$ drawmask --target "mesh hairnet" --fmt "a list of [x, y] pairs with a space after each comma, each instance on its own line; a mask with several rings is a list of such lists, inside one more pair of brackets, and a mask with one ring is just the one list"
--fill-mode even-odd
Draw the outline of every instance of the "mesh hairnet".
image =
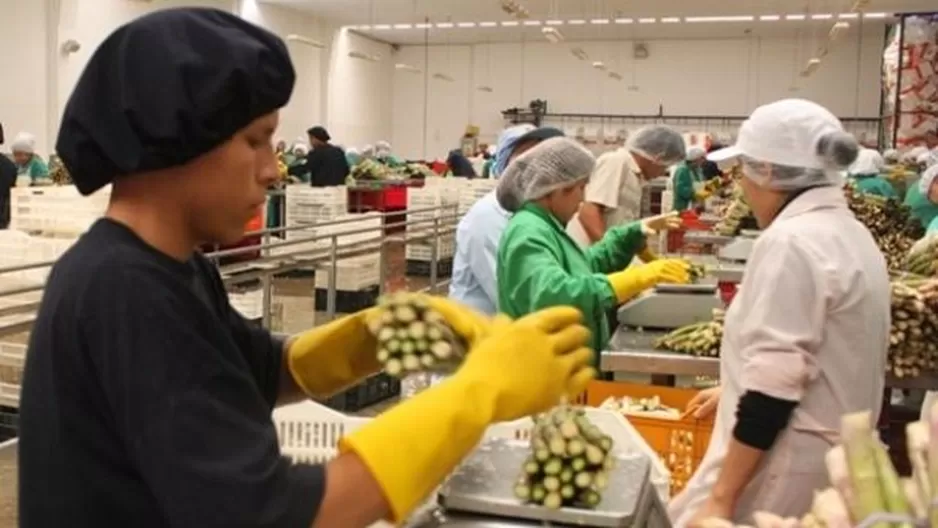
[[923, 173], [919, 181], [919, 188], [922, 194], [927, 197], [932, 184], [938, 176], [938, 165], [933, 165]]
[[511, 212], [517, 211], [524, 203], [544, 197], [555, 190], [567, 187], [577, 182], [588, 179], [595, 165], [595, 158], [589, 151], [571, 138], [558, 137], [543, 141], [513, 161], [499, 180], [496, 195], [501, 206]]
[[706, 154], [706, 150], [699, 146], [692, 146], [687, 149], [686, 154], [686, 159], [692, 161], [704, 157]]
[[917, 158], [927, 151], [927, 148], [918, 146], [920, 147], [915, 147], [905, 152], [901, 155], [901, 159], [903, 162], [910, 163], [916, 162]]
[[862, 149], [853, 164], [849, 167], [848, 172], [851, 175], [868, 175], [879, 174], [883, 169], [885, 165], [883, 158], [877, 151], [870, 149]]
[[495, 162], [492, 170], [494, 178], [498, 178], [504, 172], [508, 165], [512, 151], [518, 139], [528, 132], [537, 128], [530, 124], [521, 124], [503, 130], [498, 139], [496, 147], [495, 158]]
[[672, 165], [678, 163], [686, 158], [685, 143], [681, 134], [672, 128], [664, 125], [650, 125], [642, 128], [632, 134], [629, 138], [626, 146], [628, 150], [662, 165]]
[[932, 151], [927, 151], [920, 154], [916, 159], [916, 163], [925, 167], [926, 168], [930, 167], [938, 163], [938, 152]]
[[375, 147], [369, 144], [364, 146], [361, 150], [361, 156], [364, 158], [370, 158], [374, 157], [375, 153]]
[[855, 161], [859, 152], [859, 147], [854, 137], [846, 132], [832, 132], [822, 137], [816, 147], [816, 153], [823, 162], [826, 168], [820, 169], [791, 166], [766, 162], [746, 156], [740, 158], [744, 175], [761, 186], [778, 191], [792, 191], [819, 186], [838, 185], [843, 181], [842, 171]]
[[17, 152], [29, 153], [30, 154], [34, 153], [35, 145], [35, 138], [32, 134], [21, 132], [14, 139], [11, 145], [12, 151]]
[[895, 149], [888, 149], [883, 152], [883, 157], [886, 162], [894, 163], [898, 161], [900, 157], [899, 152]]

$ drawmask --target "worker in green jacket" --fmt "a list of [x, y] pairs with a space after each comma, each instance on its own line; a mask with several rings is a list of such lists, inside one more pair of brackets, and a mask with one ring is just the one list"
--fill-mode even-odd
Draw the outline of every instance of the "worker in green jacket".
[[[598, 242], [584, 250], [567, 234], [565, 227], [582, 203], [587, 182], [595, 164], [595, 157], [571, 138], [559, 137], [544, 141], [516, 159], [501, 176], [496, 192], [499, 204], [513, 215], [499, 242], [496, 268], [498, 296], [498, 310], [512, 317], [519, 317], [549, 306], [574, 306], [583, 313], [585, 323], [592, 332], [591, 347], [598, 352], [606, 348], [610, 335], [606, 312], [658, 283], [686, 283], [689, 279], [689, 263], [679, 259], [659, 259], [643, 265], [628, 267], [634, 256], [644, 248], [647, 234], [674, 226], [675, 216], [665, 215], [610, 228]], [[593, 357], [597, 365], [599, 356]]]
[[878, 151], [864, 148], [859, 152], [856, 160], [848, 169], [848, 175], [859, 191], [888, 198], [894, 198], [898, 197], [892, 185], [882, 174], [885, 169], [885, 161]]
[[911, 210], [911, 215], [920, 221], [923, 227], [928, 228], [933, 220], [938, 216], [938, 188], [935, 184], [937, 173], [933, 171], [926, 170], [920, 179], [917, 185], [911, 185], [908, 190], [904, 202]]
[[710, 194], [702, 186], [704, 181], [702, 171], [703, 164], [706, 159], [706, 152], [702, 147], [692, 146], [687, 149], [685, 161], [678, 165], [673, 175], [673, 210], [681, 212], [690, 209], [695, 202], [703, 202]]

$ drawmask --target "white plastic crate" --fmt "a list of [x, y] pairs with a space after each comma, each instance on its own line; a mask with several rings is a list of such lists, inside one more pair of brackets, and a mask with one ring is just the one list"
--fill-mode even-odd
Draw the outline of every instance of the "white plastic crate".
[[[52, 238], [33, 236], [21, 231], [11, 229], [9, 230], [0, 230], [0, 267], [9, 267], [56, 260], [74, 243], [75, 239], [59, 238]], [[25, 283], [42, 283], [49, 273], [50, 267], [46, 267], [0, 274], [0, 283], [4, 284], [4, 288], [12, 287], [5, 282], [14, 281]]]
[[[316, 226], [317, 236], [324, 236], [337, 235], [336, 244], [340, 246], [363, 242], [374, 241], [383, 237], [383, 219], [379, 213], [363, 213], [359, 214], [346, 214], [333, 218], [324, 225], [320, 224]], [[332, 243], [331, 237], [318, 240], [317, 244], [321, 247], [330, 247]], [[354, 233], [354, 231], [362, 231]]]
[[105, 212], [109, 198], [110, 189], [106, 188], [88, 197], [82, 197], [74, 186], [51, 186], [47, 187], [17, 188], [11, 189], [11, 228], [47, 236], [76, 237], [87, 230]]
[[[337, 453], [338, 442], [344, 435], [352, 433], [371, 419], [350, 417], [314, 402], [305, 402], [283, 407], [274, 411], [273, 416], [283, 454], [298, 462], [323, 463], [333, 458]], [[669, 499], [670, 474], [656, 453], [651, 449], [633, 426], [619, 413], [593, 408], [585, 408], [588, 419], [613, 438], [615, 444], [614, 453], [640, 453], [648, 457], [652, 464], [650, 480], [664, 503]], [[530, 417], [493, 425], [486, 430], [483, 441], [491, 439], [510, 439], [528, 441], [534, 424]]]
[[25, 363], [26, 345], [14, 343], [0, 343], [0, 405], [4, 405], [10, 407], [18, 407], [21, 388], [22, 370]]
[[[433, 239], [421, 242], [407, 243], [405, 250], [405, 257], [407, 260], [428, 261], [432, 261], [432, 249]], [[446, 235], [439, 237], [436, 242], [437, 246], [437, 260], [441, 259], [453, 257], [455, 253], [455, 235]]]
[[347, 190], [345, 186], [323, 187], [311, 187], [305, 184], [295, 184], [286, 187], [286, 203], [288, 207], [292, 205], [324, 206], [347, 207]]
[[[364, 255], [340, 260], [336, 262], [336, 290], [347, 291], [359, 291], [380, 284], [380, 259], [379, 255]], [[316, 265], [315, 287], [319, 289], [328, 289], [331, 270], [331, 266], [327, 261]]]
[[256, 290], [241, 292], [230, 292], [228, 295], [230, 305], [236, 310], [245, 318], [251, 320], [263, 318], [263, 289], [256, 289]]

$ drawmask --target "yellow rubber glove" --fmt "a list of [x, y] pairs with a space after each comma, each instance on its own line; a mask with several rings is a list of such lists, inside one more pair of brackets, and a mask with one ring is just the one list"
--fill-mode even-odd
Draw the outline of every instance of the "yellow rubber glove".
[[481, 439], [488, 425], [545, 411], [559, 403], [564, 395], [572, 397], [582, 392], [596, 373], [589, 365], [593, 352], [586, 347], [590, 332], [580, 324], [581, 313], [572, 307], [557, 307], [534, 313], [514, 322], [503, 316], [496, 318], [489, 336], [472, 348], [457, 373], [441, 383], [398, 405], [340, 441], [340, 452], [356, 452], [382, 489], [392, 512], [391, 522], [399, 523], [433, 491]]
[[712, 193], [709, 191], [704, 189], [704, 190], [695, 191], [695, 200], [697, 201], [701, 201], [705, 200], [710, 197]]
[[647, 263], [652, 262], [660, 258], [646, 245], [637, 255], [642, 262]]
[[607, 275], [611, 286], [616, 295], [618, 302], [622, 303], [634, 297], [644, 291], [658, 284], [664, 283], [687, 284], [690, 280], [689, 270], [691, 265], [685, 260], [679, 259], [660, 259], [643, 265], [630, 267], [623, 271]]
[[[297, 335], [288, 349], [288, 367], [295, 381], [306, 394], [315, 398], [323, 398], [336, 393], [343, 389], [380, 370], [381, 366], [376, 357], [377, 341], [368, 328], [368, 322], [380, 316], [381, 308], [372, 307], [344, 317]], [[492, 322], [474, 310], [444, 298], [420, 294], [413, 294], [423, 298], [426, 303], [441, 314], [457, 335], [461, 336], [470, 347], [489, 332]]]
[[647, 218], [641, 220], [642, 230], [647, 235], [655, 234], [660, 231], [677, 229], [681, 228], [683, 222], [677, 211], [668, 213]]

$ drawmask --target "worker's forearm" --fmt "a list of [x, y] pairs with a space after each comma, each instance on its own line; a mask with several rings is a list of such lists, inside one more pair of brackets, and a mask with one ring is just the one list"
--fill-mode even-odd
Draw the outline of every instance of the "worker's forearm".
[[361, 459], [353, 452], [348, 452], [331, 461], [326, 467], [326, 483], [324, 495], [317, 515], [311, 524], [312, 528], [364, 528], [390, 516], [390, 508], [379, 485]]
[[293, 335], [283, 340], [281, 368], [279, 378], [279, 388], [277, 402], [277, 406], [287, 405], [301, 401], [308, 398], [296, 382], [292, 374], [289, 369], [288, 354], [290, 347], [296, 339]]
[[594, 243], [602, 239], [606, 231], [606, 226], [602, 214], [602, 206], [587, 202], [581, 207], [579, 214], [579, 220], [591, 243]]
[[739, 497], [748, 484], [756, 470], [765, 452], [761, 450], [748, 446], [731, 437], [729, 441], [728, 451], [716, 484], [713, 489], [712, 500], [728, 506], [729, 511], [733, 511]]

